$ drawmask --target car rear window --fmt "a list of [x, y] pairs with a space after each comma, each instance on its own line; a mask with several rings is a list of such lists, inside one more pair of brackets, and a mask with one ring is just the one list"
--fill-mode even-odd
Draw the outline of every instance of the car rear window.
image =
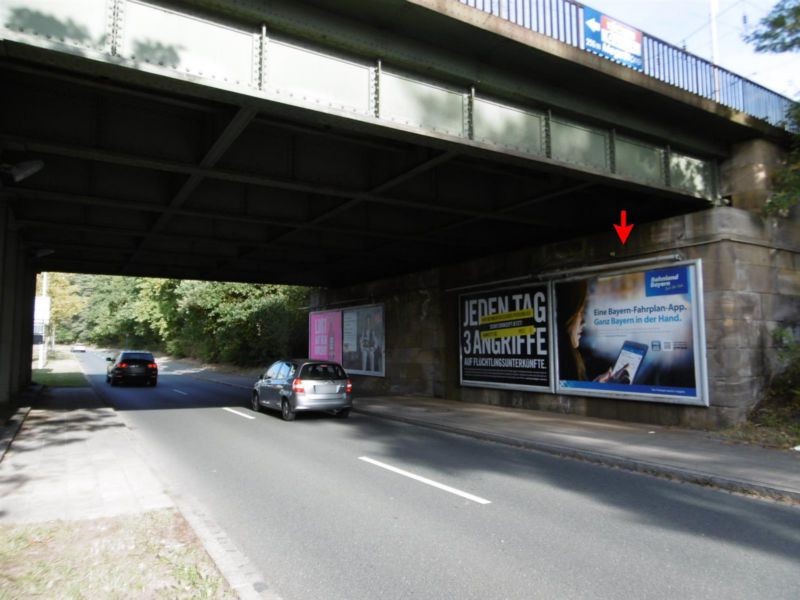
[[307, 364], [303, 366], [300, 375], [300, 379], [321, 380], [346, 379], [346, 374], [342, 367], [335, 363], [319, 363], [315, 364]]
[[133, 352], [129, 353], [125, 353], [119, 358], [122, 360], [135, 361], [139, 361], [154, 362], [154, 358], [151, 353], [137, 352]]

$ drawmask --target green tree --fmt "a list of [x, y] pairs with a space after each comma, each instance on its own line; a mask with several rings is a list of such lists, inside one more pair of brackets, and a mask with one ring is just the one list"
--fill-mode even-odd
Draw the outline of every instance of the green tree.
[[[781, 443], [795, 446], [800, 440], [800, 342], [797, 336], [797, 326], [795, 322], [787, 328], [779, 328], [775, 333], [775, 341], [782, 367], [772, 375], [767, 392], [750, 415], [751, 421], [760, 427], [775, 431]], [[757, 52], [791, 52], [800, 50], [800, 0], [781, 0], [759, 24], [758, 28], [746, 39], [755, 45]], [[795, 133], [785, 166], [777, 172], [774, 178], [774, 193], [765, 206], [765, 213], [786, 217], [790, 216], [791, 210], [800, 200], [800, 105], [794, 103], [788, 114], [788, 129]]]
[[141, 290], [147, 286], [146, 279], [137, 278], [106, 276], [94, 276], [83, 280], [84, 292], [88, 297], [88, 304], [83, 316], [83, 327], [84, 337], [96, 343], [106, 345], [121, 345], [129, 347], [138, 347], [158, 345], [160, 341], [158, 333], [151, 325], [149, 306]]
[[757, 29], [745, 38], [749, 42], [754, 44], [757, 52], [783, 52], [800, 50], [800, 0], [781, 0], [775, 5], [767, 16], [760, 21]]
[[[79, 321], [80, 315], [86, 305], [86, 299], [82, 297], [80, 288], [74, 284], [71, 274], [51, 272], [47, 274], [48, 280], [48, 295], [51, 299], [51, 326], [56, 334], [56, 340], [60, 343], [69, 343], [77, 340], [79, 334], [74, 330]], [[37, 282], [38, 294], [42, 293], [42, 286], [43, 276], [40, 275]]]
[[[793, 136], [792, 144], [784, 166], [776, 172], [773, 178], [773, 193], [765, 205], [765, 212], [769, 215], [775, 215], [783, 217], [788, 217], [792, 208], [800, 202], [800, 133]], [[795, 104], [790, 111], [790, 127], [796, 132], [800, 131], [800, 105]]]
[[180, 338], [175, 340], [175, 349], [208, 360], [218, 360], [240, 364], [261, 364], [280, 355], [304, 353], [307, 342], [307, 316], [302, 307], [307, 301], [307, 291], [303, 288], [288, 286], [182, 281], [177, 290], [179, 315], [183, 319]]
[[[781, 0], [775, 5], [767, 16], [760, 21], [757, 29], [744, 39], [753, 44], [758, 52], [791, 52], [800, 50], [800, 0]], [[785, 166], [776, 173], [774, 179], [774, 193], [765, 206], [765, 214], [788, 217], [792, 208], [800, 201], [800, 130], [800, 107], [796, 102], [790, 109], [787, 117], [789, 130], [795, 132], [794, 138]]]
[[125, 277], [76, 275], [65, 275], [66, 283], [80, 301], [80, 309], [74, 308], [69, 341], [80, 339], [104, 345], [160, 349], [176, 356], [189, 356], [210, 361], [221, 361], [244, 365], [263, 364], [278, 356], [306, 354], [307, 344], [307, 289], [301, 287]]

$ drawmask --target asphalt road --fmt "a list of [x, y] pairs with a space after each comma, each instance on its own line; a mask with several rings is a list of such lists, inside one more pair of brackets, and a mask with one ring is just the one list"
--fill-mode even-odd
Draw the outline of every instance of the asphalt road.
[[162, 370], [158, 387], [110, 387], [104, 383], [105, 363], [101, 355], [89, 353], [79, 358], [92, 381], [140, 437], [172, 490], [195, 499], [260, 570], [263, 580], [284, 599], [563, 598], [654, 598], [797, 599], [800, 595], [800, 509], [457, 436], [356, 414], [346, 421], [326, 415], [299, 415], [295, 422], [283, 422], [277, 413], [255, 413], [248, 408], [248, 392]]

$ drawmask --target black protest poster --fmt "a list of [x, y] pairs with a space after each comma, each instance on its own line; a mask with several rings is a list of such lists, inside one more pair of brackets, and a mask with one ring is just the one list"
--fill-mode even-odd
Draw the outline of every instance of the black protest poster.
[[512, 389], [549, 388], [550, 384], [548, 329], [548, 291], [546, 285], [530, 285], [519, 287], [477, 292], [460, 296], [459, 303], [460, 365], [461, 384], [483, 387], [500, 387]]

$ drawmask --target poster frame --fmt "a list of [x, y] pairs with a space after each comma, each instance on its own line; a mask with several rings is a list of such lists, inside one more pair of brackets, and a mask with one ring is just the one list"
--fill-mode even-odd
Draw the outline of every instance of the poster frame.
[[[360, 305], [343, 307], [340, 310], [342, 314], [341, 327], [342, 325], [342, 366], [349, 375], [357, 375], [371, 377], [385, 377], [386, 367], [387, 346], [386, 317], [385, 305], [382, 303], [373, 303]], [[381, 319], [383, 330], [383, 342], [381, 366], [380, 371], [367, 371], [359, 369], [353, 369], [347, 368], [344, 364], [344, 333], [345, 313], [348, 311], [354, 311], [367, 308], [379, 308], [381, 312]]]
[[653, 394], [634, 392], [609, 391], [561, 387], [557, 376], [559, 372], [557, 338], [554, 342], [552, 355], [553, 363], [552, 374], [555, 394], [586, 397], [608, 398], [703, 407], [709, 407], [706, 336], [705, 327], [704, 293], [702, 271], [702, 258], [688, 260], [655, 262], [649, 265], [614, 269], [612, 264], [606, 269], [589, 274], [576, 272], [572, 277], [567, 270], [562, 273], [566, 276], [550, 280], [551, 297], [549, 306], [551, 323], [555, 323], [556, 313], [555, 284], [562, 282], [586, 280], [596, 277], [610, 277], [663, 268], [686, 266], [694, 267], [691, 278], [692, 288], [696, 297], [692, 297], [692, 341], [695, 350], [694, 361], [696, 388], [696, 395], [691, 397]]
[[[491, 283], [458, 295], [458, 322], [457, 329], [459, 333], [458, 348], [458, 357], [459, 382], [460, 386], [487, 389], [496, 389], [516, 391], [525, 391], [555, 393], [554, 348], [554, 338], [552, 322], [553, 315], [552, 306], [553, 293], [551, 281], [538, 281], [532, 279], [516, 283], [495, 287]], [[548, 352], [547, 362], [548, 366], [548, 384], [540, 386], [497, 382], [483, 382], [472, 380], [464, 380], [463, 367], [463, 349], [461, 335], [462, 311], [462, 301], [463, 297], [480, 293], [499, 292], [504, 290], [525, 288], [526, 287], [544, 287], [547, 302]]]

